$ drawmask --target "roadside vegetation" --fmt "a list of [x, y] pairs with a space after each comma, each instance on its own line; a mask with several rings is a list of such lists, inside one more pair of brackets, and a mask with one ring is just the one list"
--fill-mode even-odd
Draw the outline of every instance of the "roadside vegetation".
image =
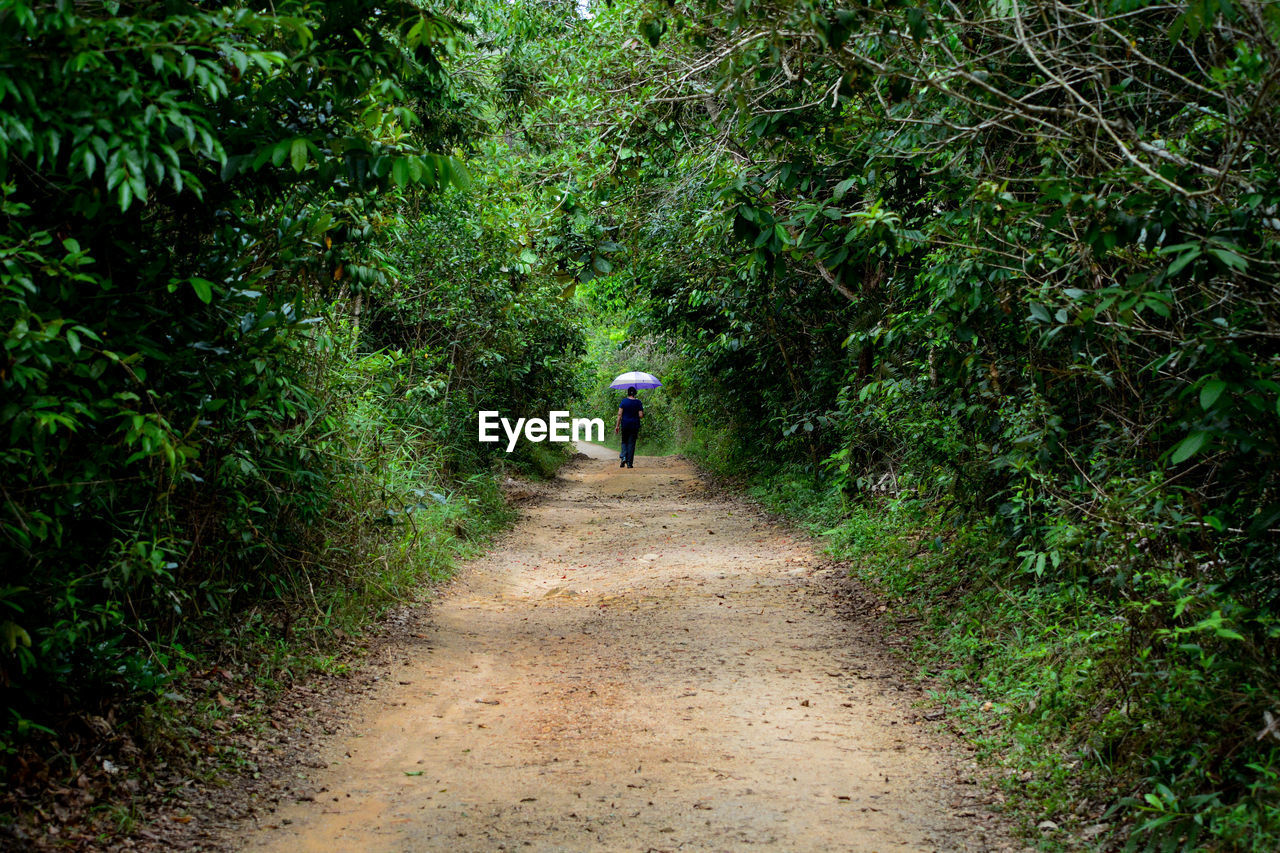
[[666, 386], [648, 395], [644, 453], [676, 448], [747, 482], [761, 500], [809, 525], [918, 628], [917, 665], [949, 686], [939, 697], [1007, 776], [1010, 805], [1046, 845], [1172, 850], [1280, 848], [1280, 517], [1276, 457], [1279, 440], [1280, 6], [1269, 0], [945, 2], [533, 2], [464, 4], [325, 2], [80, 4], [16, 0], [0, 7], [0, 386], [0, 692], [1, 795], [22, 819], [9, 828], [39, 838], [66, 819], [38, 802], [87, 808], [79, 791], [97, 783], [119, 803], [190, 711], [173, 701], [185, 680], [254, 658], [266, 679], [330, 661], [330, 642], [448, 568], [505, 517], [498, 485], [513, 468], [547, 475], [563, 457], [541, 444], [509, 456], [474, 439], [477, 408], [523, 417], [563, 408], [611, 424], [618, 394], [603, 387], [624, 369], [658, 372]]
[[653, 70], [626, 90], [635, 98], [627, 147], [638, 151], [631, 277], [616, 293], [633, 306], [634, 332], [680, 343], [679, 405], [691, 434], [686, 449], [714, 469], [745, 476], [761, 499], [811, 526], [919, 627], [918, 664], [951, 685], [937, 701], [960, 712], [990, 760], [1008, 769], [1010, 803], [1044, 843], [1170, 850], [1270, 850], [1279, 846], [1277, 531], [1278, 302], [1276, 85], [1280, 11], [1274, 3], [737, 3], [649, 5], [638, 26]]
[[316, 670], [341, 666], [334, 651], [386, 606], [414, 596], [509, 517], [498, 484], [509, 474], [546, 475], [564, 457], [540, 446], [509, 456], [475, 441], [475, 410], [494, 407], [521, 416], [569, 406], [585, 344], [580, 312], [563, 294], [564, 283], [526, 260], [541, 192], [511, 169], [470, 170], [464, 161], [485, 160], [520, 113], [502, 84], [504, 40], [539, 21], [519, 8], [436, 9], [360, 1], [199, 4], [18, 2], [0, 5], [0, 321], [0, 428], [0, 707], [0, 845], [96, 844], [135, 825], [140, 808], [188, 782], [248, 761], [217, 745], [217, 730], [252, 725], [256, 708], [228, 708], [226, 696], [272, 692]]

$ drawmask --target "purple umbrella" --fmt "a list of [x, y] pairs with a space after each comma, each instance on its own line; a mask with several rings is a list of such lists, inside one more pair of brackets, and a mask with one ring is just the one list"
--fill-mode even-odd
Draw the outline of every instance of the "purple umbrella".
[[632, 371], [620, 375], [609, 385], [611, 389], [623, 390], [629, 387], [634, 387], [640, 390], [662, 387], [662, 383], [656, 376], [644, 372]]

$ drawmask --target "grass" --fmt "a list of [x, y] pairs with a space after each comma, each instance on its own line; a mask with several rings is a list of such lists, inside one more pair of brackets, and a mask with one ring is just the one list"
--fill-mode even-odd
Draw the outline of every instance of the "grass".
[[545, 480], [553, 478], [555, 474], [571, 457], [570, 444], [549, 442], [535, 443], [523, 441], [510, 458], [511, 466], [521, 475], [537, 480]]
[[[85, 826], [104, 846], [135, 831], [149, 815], [151, 790], [173, 772], [214, 784], [257, 772], [255, 759], [236, 746], [235, 732], [265, 732], [273, 701], [291, 686], [320, 675], [342, 675], [364, 654], [366, 630], [394, 605], [421, 600], [433, 584], [449, 577], [459, 562], [473, 556], [517, 515], [505, 503], [498, 483], [508, 469], [525, 476], [548, 477], [569, 458], [563, 446], [541, 447], [504, 467], [443, 486], [432, 459], [393, 454], [367, 466], [379, 476], [353, 477], [335, 489], [334, 513], [315, 563], [281, 562], [271, 568], [278, 595], [234, 612], [234, 618], [209, 619], [193, 627], [182, 643], [154, 644], [154, 652], [168, 662], [169, 677], [160, 688], [114, 699], [117, 722], [111, 740], [96, 746], [92, 761], [71, 751], [58, 767], [48, 767], [50, 798], [58, 786], [75, 788], [80, 766], [100, 766], [104, 758], [125, 772], [100, 782], [111, 790], [97, 792], [98, 806], [66, 818], [65, 827]], [[0, 826], [16, 820], [36, 835], [56, 819], [40, 818], [40, 802], [25, 799], [17, 811], [0, 817]], [[115, 753], [122, 742], [142, 744], [147, 758]], [[23, 744], [27, 756], [55, 739], [53, 731], [44, 740]], [[23, 797], [43, 796], [34, 790]]]
[[[913, 639], [907, 655], [921, 680], [933, 687], [928, 702], [946, 712], [947, 725], [971, 744], [1006, 795], [1005, 809], [1040, 850], [1108, 849], [1190, 851], [1261, 851], [1278, 849], [1280, 760], [1274, 745], [1262, 744], [1230, 712], [1264, 670], [1247, 663], [1231, 634], [1213, 636], [1213, 620], [1178, 644], [1161, 640], [1158, 585], [1128, 601], [1096, 589], [1088, 571], [1071, 569], [1058, 584], [999, 563], [1000, 542], [980, 518], [964, 520], [948, 513], [946, 502], [880, 497], [847, 503], [834, 489], [801, 471], [757, 467], [744, 485], [751, 497], [822, 538], [826, 552], [849, 563], [851, 574], [893, 602], [888, 630]], [[730, 444], [701, 436], [685, 451], [715, 472], [738, 471]], [[1064, 560], [1085, 558], [1065, 552]]]
[[[637, 443], [636, 456], [667, 456], [676, 455], [681, 452], [679, 447], [675, 443], [659, 442], [648, 440], [642, 434]], [[620, 436], [612, 434], [606, 434], [605, 441], [601, 442], [592, 442], [619, 453], [621, 449]]]

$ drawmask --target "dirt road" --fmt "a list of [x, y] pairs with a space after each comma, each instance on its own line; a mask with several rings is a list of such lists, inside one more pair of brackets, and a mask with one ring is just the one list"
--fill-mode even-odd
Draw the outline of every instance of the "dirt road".
[[758, 517], [747, 506], [710, 495], [687, 462], [641, 456], [632, 470], [620, 470], [604, 448], [587, 448], [595, 458], [578, 462], [561, 476], [569, 482], [529, 508], [519, 526], [487, 556], [468, 565], [432, 611], [417, 646], [402, 649], [400, 664], [358, 716], [351, 735], [336, 740], [309, 779], [316, 799], [283, 806], [262, 821], [241, 846], [253, 851], [301, 851], [704, 850], [870, 851], [999, 849], [1005, 845], [955, 814], [954, 759], [919, 723], [912, 688], [885, 678], [889, 664], [882, 650], [832, 609], [828, 589], [811, 578], [819, 562], [809, 545]]

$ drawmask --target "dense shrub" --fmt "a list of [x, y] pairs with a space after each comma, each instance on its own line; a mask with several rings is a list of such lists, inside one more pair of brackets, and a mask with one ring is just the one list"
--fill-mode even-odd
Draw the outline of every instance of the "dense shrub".
[[[886, 586], [988, 626], [975, 635], [965, 622], [944, 629], [983, 648], [987, 659], [1045, 647], [1047, 631], [1067, 637], [1048, 659], [1058, 698], [1021, 720], [1081, 751], [1081, 776], [1099, 773], [1136, 845], [1267, 847], [1275, 838], [1272, 718], [1280, 701], [1277, 635], [1277, 333], [1276, 92], [1264, 70], [1280, 53], [1280, 17], [1271, 3], [851, 3], [677, 4], [673, 15], [652, 7], [640, 31], [656, 51], [628, 144], [649, 157], [636, 210], [634, 288], [656, 330], [677, 336], [686, 359], [684, 408], [700, 427], [698, 443], [721, 466], [766, 474], [771, 494], [804, 515], [786, 482], [805, 483], [827, 528], [866, 529], [867, 512], [890, 513], [886, 536], [942, 542], [920, 574], [920, 558], [889, 561], [870, 574]], [[1004, 687], [1040, 682], [1008, 655], [998, 665]], [[944, 578], [954, 601], [930, 589], [930, 578]], [[1027, 628], [1022, 607], [1049, 615]], [[970, 670], [973, 689], [983, 690], [981, 667]]]
[[[74, 724], [115, 704], [142, 705], [173, 689], [186, 672], [274, 641], [319, 647], [332, 627], [358, 625], [375, 605], [404, 596], [418, 578], [443, 574], [460, 548], [504, 516], [489, 457], [475, 449], [475, 407], [499, 399], [544, 411], [571, 396], [581, 333], [551, 276], [491, 277], [508, 259], [512, 226], [473, 213], [492, 196], [487, 175], [474, 186], [457, 155], [476, 152], [488, 130], [479, 106], [496, 96], [489, 77], [456, 78], [448, 72], [479, 27], [502, 28], [502, 14], [363, 0], [207, 5], [148, 1], [130, 4], [9, 3], [0, 8], [0, 313], [6, 343], [0, 359], [0, 486], [5, 509], [0, 516], [0, 757], [26, 768], [5, 784], [31, 782], [43, 757], [63, 762], [52, 774], [75, 771]], [[465, 233], [471, 267], [448, 255]]]

